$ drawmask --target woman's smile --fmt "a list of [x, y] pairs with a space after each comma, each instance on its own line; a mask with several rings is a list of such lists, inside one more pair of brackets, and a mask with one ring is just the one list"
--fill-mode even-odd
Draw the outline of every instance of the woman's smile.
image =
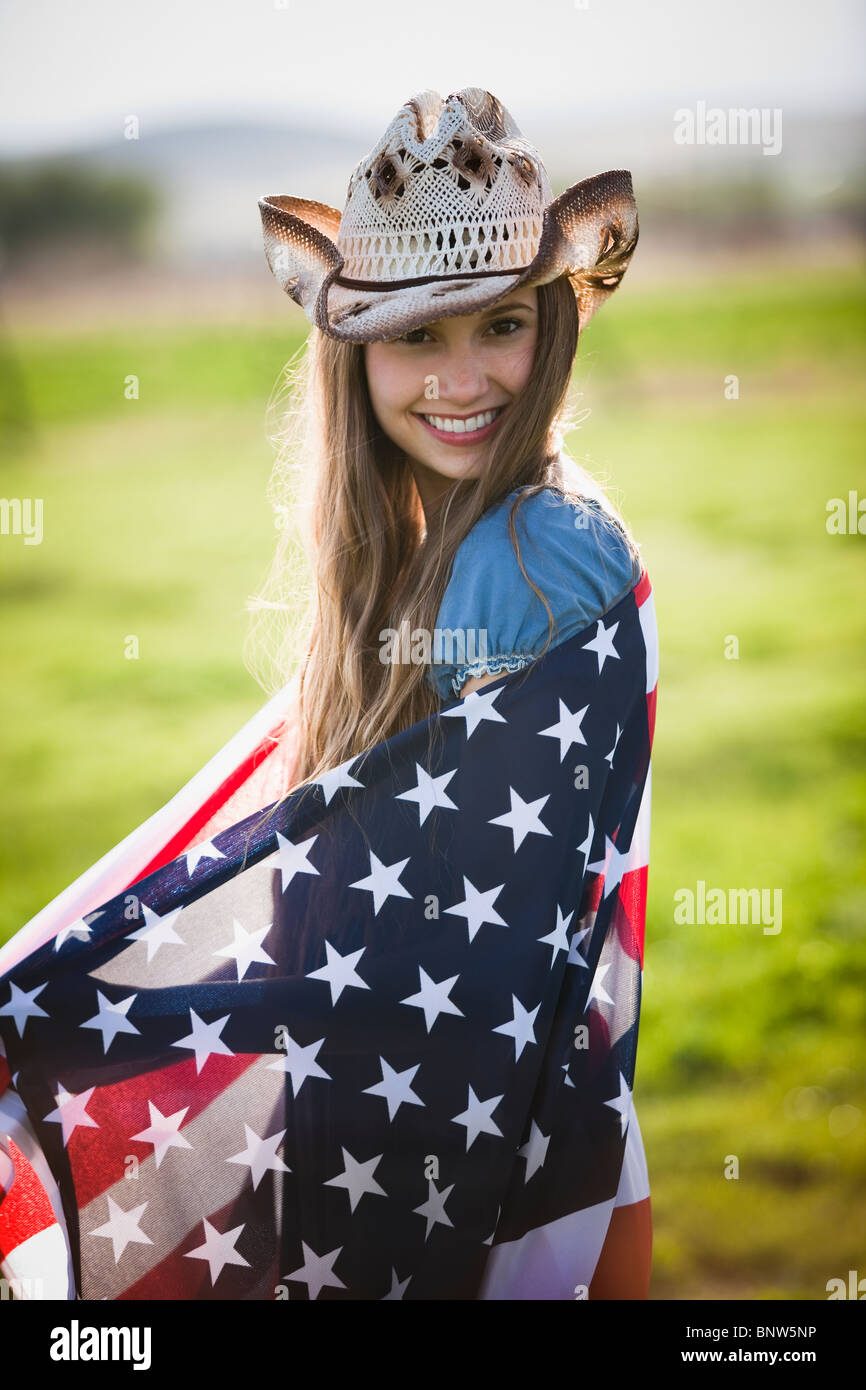
[[466, 416], [427, 414], [413, 412], [414, 416], [431, 435], [447, 444], [458, 447], [476, 444], [492, 434], [507, 407], [498, 406], [489, 410]]

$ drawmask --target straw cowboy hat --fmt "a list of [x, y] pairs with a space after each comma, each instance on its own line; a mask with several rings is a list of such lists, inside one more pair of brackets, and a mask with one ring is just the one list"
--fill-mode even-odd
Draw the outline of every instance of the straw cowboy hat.
[[470, 86], [443, 98], [434, 90], [420, 91], [402, 106], [370, 154], [360, 162], [350, 177], [344, 211], [302, 197], [269, 195], [260, 199], [266, 258], [280, 286], [303, 309], [312, 323], [331, 337], [362, 343], [387, 339], [445, 317], [478, 312], [521, 285], [541, 285], [567, 274], [575, 291], [581, 330], [621, 281], [638, 240], [638, 219], [630, 172], [617, 169], [582, 180], [555, 199], [541, 158], [502, 103], [488, 91]]

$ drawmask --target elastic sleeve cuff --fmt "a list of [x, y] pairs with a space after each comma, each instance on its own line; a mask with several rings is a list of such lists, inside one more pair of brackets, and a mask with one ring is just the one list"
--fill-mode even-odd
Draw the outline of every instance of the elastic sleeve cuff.
[[501, 674], [506, 671], [511, 672], [524, 668], [534, 658], [532, 654], [517, 653], [490, 657], [470, 663], [463, 664], [457, 667], [451, 682], [453, 693], [459, 697], [466, 681], [474, 676]]

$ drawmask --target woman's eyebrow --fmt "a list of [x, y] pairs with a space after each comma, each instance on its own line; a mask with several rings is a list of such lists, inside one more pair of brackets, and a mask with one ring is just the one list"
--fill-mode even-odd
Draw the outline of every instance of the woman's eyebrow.
[[497, 304], [484, 311], [482, 316], [486, 317], [509, 310], [524, 309], [532, 313], [536, 312], [532, 305], [522, 302], [511, 302], [504, 304]]

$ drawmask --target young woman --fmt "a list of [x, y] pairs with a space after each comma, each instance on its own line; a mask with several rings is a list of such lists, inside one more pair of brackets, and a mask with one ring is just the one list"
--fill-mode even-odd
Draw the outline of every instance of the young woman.
[[[276, 696], [183, 791], [24, 927], [3, 952], [0, 1033], [10, 1064], [0, 1079], [0, 1161], [27, 1158], [43, 1193], [56, 1285], [73, 1297], [272, 1297], [276, 1277], [365, 1297], [433, 1296], [647, 1298], [652, 1237], [647, 1172], [631, 1094], [639, 994], [655, 675], [650, 593], [636, 545], [604, 492], [562, 450], [577, 336], [624, 275], [639, 234], [630, 176], [622, 170], [582, 181], [554, 200], [542, 161], [495, 96], [471, 87], [446, 98], [424, 91], [405, 104], [350, 180], [344, 212], [292, 196], [261, 199], [267, 258], [281, 285], [313, 322], [270, 492], [282, 526], [250, 651], [273, 659]], [[522, 904], [509, 924], [488, 907], [473, 922], [470, 900], [445, 908], [452, 922], [417, 933], [418, 918], [378, 912], [388, 895], [421, 903], [430, 883], [400, 884], [396, 839], [421, 862], [430, 845], [428, 810], [454, 806], [412, 754], [419, 784], [396, 796], [387, 776], [402, 734], [449, 724], [449, 773], [468, 801], [513, 755], [525, 791], [543, 764], [546, 796], [492, 820], [515, 846], [490, 860]], [[527, 747], [469, 736], [478, 710], [507, 727], [488, 699], [519, 712], [518, 691], [479, 692], [492, 682], [518, 683], [542, 655], [597, 627], [530, 699], [571, 693], [573, 670], [601, 722], [587, 741], [561, 697], [559, 726], [529, 725]], [[188, 1168], [184, 1184], [159, 1170], [167, 1131], [144, 1118], [140, 1077], [156, 1056], [148, 1035], [158, 1023], [163, 1075], [175, 1077], [176, 1048], [196, 1050], [170, 1097], [176, 1129], [213, 1103], [208, 1143], [172, 1137]], [[209, 1086], [212, 1053], [241, 1068], [248, 1106], [275, 1104], [240, 1154]], [[359, 862], [351, 828], [356, 805], [369, 830], [383, 804], [415, 800], [420, 819], [391, 820], [393, 864], [369, 856], [370, 876], [344, 885], [337, 868]], [[0, 1268], [46, 1270], [45, 1231], [9, 1198], [0, 1207]], [[392, 1293], [373, 1266], [383, 1230], [354, 1207], [393, 1195], [408, 1211], [392, 1228]], [[514, 1001], [514, 1021], [487, 1027], [504, 952], [543, 1003]], [[422, 992], [402, 998], [404, 927], [451, 980], [420, 977]], [[470, 1095], [465, 1114], [436, 1119], [434, 1088], [471, 1078], [505, 1094]], [[574, 795], [563, 751], [580, 742], [593, 766], [593, 791]], [[142, 1156], [135, 1233], [115, 1150]], [[235, 943], [214, 953], [213, 922], [261, 912], [255, 938], [235, 920]], [[96, 979], [127, 993], [82, 1021], [77, 989], [89, 999]], [[550, 799], [573, 830], [580, 807], [582, 846], [531, 815]], [[499, 1033], [514, 1041], [474, 1073], [459, 1039], [481, 1050]], [[452, 841], [452, 861], [426, 860], [437, 887], [450, 893], [463, 846]], [[131, 1089], [125, 1119], [111, 1049], [120, 1030]], [[279, 1238], [265, 1172], [287, 1173]], [[529, 893], [517, 868], [552, 864], [545, 894]], [[273, 1019], [301, 1033], [274, 1062]], [[430, 1032], [429, 1008], [459, 1016], [458, 1033]], [[309, 548], [313, 583], [306, 609], [297, 529]], [[159, 1018], [125, 1019], [154, 985]], [[330, 1071], [308, 1057], [336, 1031], [320, 1060], [350, 1073], [341, 1093]], [[208, 1009], [213, 985], [227, 1012], [203, 1023], [189, 1003]], [[425, 1166], [441, 1152], [450, 1185], [440, 1192]], [[465, 1012], [438, 994], [461, 973]], [[377, 1042], [382, 1027], [381, 1083], [365, 1084]], [[405, 1130], [389, 1123], [402, 1103], [421, 1107]], [[376, 988], [349, 966], [369, 949]], [[356, 757], [373, 750], [371, 780], [352, 777]], [[158, 1245], [157, 1214], [167, 1198], [176, 1212]], [[351, 1213], [327, 1205], [335, 1185], [350, 1192]], [[340, 1034], [356, 996], [372, 1011]], [[430, 1104], [399, 1080], [421, 1070]], [[571, 1049], [584, 1018], [592, 1038], [580, 1059]], [[452, 1245], [426, 1244], [433, 1225], [454, 1232]], [[345, 1172], [332, 1178], [327, 1146], [344, 1153]], [[559, 737], [561, 753], [537, 750], [536, 734]], [[291, 1130], [293, 1167], [274, 1155]], [[494, 1167], [473, 1144], [493, 1135]], [[424, 1009], [424, 1030], [407, 1021], [406, 1005]], [[465, 740], [443, 716], [464, 711]], [[243, 1165], [256, 1169], [244, 1187], [229, 1180]], [[381, 1161], [385, 1189], [361, 1172]], [[289, 819], [268, 830], [291, 791]], [[488, 924], [512, 925], [507, 948]], [[454, 1185], [457, 1222], [442, 1212]], [[467, 1128], [465, 1148], [454, 1142], [454, 1122]], [[63, 1216], [78, 1207], [71, 1244]], [[542, 1004], [545, 1038], [531, 1036]], [[397, 1073], [386, 1056], [417, 1063]], [[459, 1060], [444, 1063], [443, 1034]], [[350, 1143], [377, 1155], [361, 1162]]]
[[[639, 233], [629, 176], [619, 172], [584, 181], [553, 202], [543, 165], [501, 104], [487, 92], [469, 88], [444, 100], [427, 91], [409, 100], [352, 176], [344, 214], [294, 197], [261, 200], [268, 260], [282, 286], [315, 324], [295, 380], [296, 425], [283, 444], [271, 496], [284, 517], [292, 516], [291, 460], [296, 461], [311, 541], [314, 588], [301, 667], [291, 765], [283, 762], [285, 789], [316, 777], [432, 713], [443, 700], [465, 697], [591, 625], [633, 588], [643, 570], [636, 544], [604, 491], [562, 451], [568, 396], [580, 328], [623, 277]], [[622, 1182], [590, 1289], [590, 1298], [647, 1298], [652, 1241], [649, 1190], [637, 1117], [631, 1123]], [[261, 605], [265, 623], [290, 619], [286, 599], [297, 602], [296, 533], [285, 526]], [[389, 660], [384, 649], [386, 633], [428, 634], [430, 662]], [[282, 627], [277, 648], [277, 685], [284, 681], [297, 635]], [[437, 649], [435, 633], [462, 636], [463, 651]], [[498, 190], [499, 223], [489, 217], [492, 189]], [[215, 827], [237, 819], [237, 805]]]

